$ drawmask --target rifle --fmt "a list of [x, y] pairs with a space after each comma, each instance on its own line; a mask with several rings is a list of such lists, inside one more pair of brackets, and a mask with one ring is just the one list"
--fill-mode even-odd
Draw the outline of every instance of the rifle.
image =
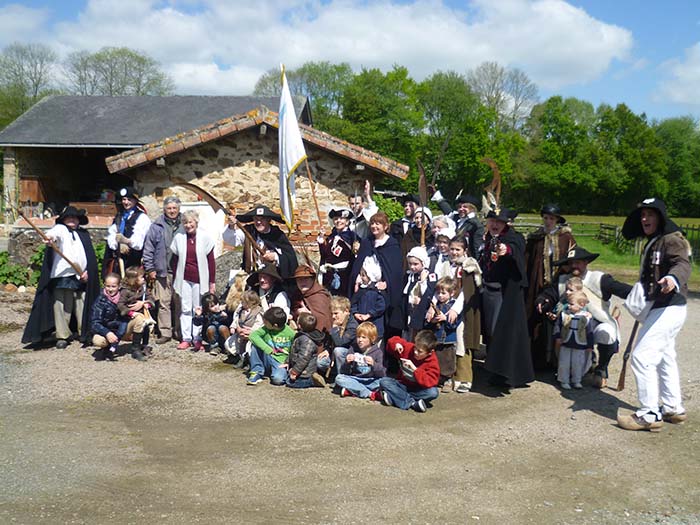
[[629, 358], [632, 352], [633, 344], [639, 326], [639, 322], [635, 320], [623, 357], [623, 362], [618, 381], [617, 388], [617, 392], [624, 390], [625, 385], [625, 381], [626, 369]]
[[25, 215], [22, 210], [16, 207], [5, 198], [5, 202], [23, 219], [33, 228], [42, 239], [45, 242], [61, 257], [69, 264], [79, 277], [84, 273], [84, 270], [80, 268], [77, 264], [68, 258], [56, 245], [53, 240], [52, 240]]

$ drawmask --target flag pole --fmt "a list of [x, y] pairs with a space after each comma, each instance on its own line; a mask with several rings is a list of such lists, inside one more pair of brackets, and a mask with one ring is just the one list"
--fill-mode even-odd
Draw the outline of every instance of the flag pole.
[[305, 159], [306, 170], [310, 185], [312, 197], [314, 202], [315, 207], [319, 223], [319, 229], [322, 230], [324, 229], [319, 207], [315, 190], [315, 185], [313, 181], [310, 169], [308, 162], [308, 159]]

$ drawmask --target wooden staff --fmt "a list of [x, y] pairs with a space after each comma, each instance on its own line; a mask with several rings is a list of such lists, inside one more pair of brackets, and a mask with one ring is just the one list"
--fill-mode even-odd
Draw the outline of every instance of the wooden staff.
[[420, 159], [416, 159], [417, 165], [420, 173], [419, 182], [419, 195], [420, 205], [422, 209], [421, 234], [421, 246], [425, 248], [425, 239], [426, 217], [425, 211], [427, 207], [427, 202], [428, 198], [427, 195], [428, 191], [427, 186], [427, 182], [423, 166]]
[[5, 198], [7, 204], [36, 231], [39, 236], [61, 257], [69, 264], [79, 277], [83, 274], [85, 270], [81, 269], [78, 265], [67, 257], [46, 234], [31, 221], [20, 209], [16, 207]]
[[304, 162], [305, 162], [307, 174], [310, 184], [312, 197], [313, 199], [317, 215], [319, 222], [319, 228], [323, 230], [323, 222], [321, 216], [319, 207], [315, 191], [315, 186], [312, 177], [307, 158]]

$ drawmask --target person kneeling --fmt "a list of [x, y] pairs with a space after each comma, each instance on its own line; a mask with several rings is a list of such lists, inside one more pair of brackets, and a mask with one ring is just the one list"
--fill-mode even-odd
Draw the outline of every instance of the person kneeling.
[[[109, 273], [104, 280], [104, 288], [101, 294], [96, 299], [91, 312], [90, 329], [93, 335], [92, 342], [97, 349], [95, 356], [96, 360], [115, 360], [120, 340], [127, 331], [130, 319], [121, 315], [118, 308], [118, 304], [120, 297], [120, 289], [121, 277], [115, 273]], [[136, 322], [132, 321], [132, 331]]]
[[272, 307], [264, 313], [263, 318], [264, 326], [251, 332], [249, 339], [253, 346], [250, 357], [250, 371], [247, 385], [256, 385], [262, 381], [264, 375], [268, 374], [273, 385], [284, 385], [287, 379], [288, 359], [290, 349], [296, 332], [287, 324], [287, 314], [281, 307]]
[[146, 359], [145, 355], [150, 355], [149, 337], [151, 328], [155, 323], [150, 314], [150, 310], [155, 307], [155, 302], [146, 286], [144, 268], [132, 266], [126, 269], [124, 279], [119, 292], [120, 296], [117, 304], [120, 315], [130, 319], [126, 331], [126, 335], [132, 334], [131, 354], [133, 358], [142, 361]]
[[385, 377], [380, 380], [382, 402], [389, 406], [393, 405], [403, 410], [413, 409], [419, 412], [425, 412], [427, 408], [427, 403], [437, 398], [439, 394], [437, 387], [440, 375], [440, 370], [435, 351], [437, 340], [434, 333], [428, 330], [421, 330], [416, 335], [414, 344], [397, 336], [389, 339], [387, 345], [388, 352], [400, 360], [400, 367], [398, 379]]
[[336, 386], [340, 388], [340, 396], [345, 397], [353, 397], [368, 398], [374, 401], [379, 399], [379, 380], [385, 376], [386, 370], [383, 364], [384, 358], [383, 352], [377, 343], [378, 335], [377, 328], [372, 322], [364, 321], [357, 327], [355, 344], [351, 346], [345, 358], [345, 362], [340, 366], [339, 373], [336, 378]]

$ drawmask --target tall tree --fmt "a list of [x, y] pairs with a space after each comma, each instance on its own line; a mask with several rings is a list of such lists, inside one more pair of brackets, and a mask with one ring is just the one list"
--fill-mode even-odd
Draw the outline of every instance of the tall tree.
[[145, 54], [126, 48], [105, 47], [92, 54], [83, 51], [70, 54], [64, 64], [65, 75], [68, 80], [70, 92], [80, 95], [134, 96], [151, 95], [167, 95], [173, 93], [174, 85], [170, 77], [161, 70], [157, 61]]

